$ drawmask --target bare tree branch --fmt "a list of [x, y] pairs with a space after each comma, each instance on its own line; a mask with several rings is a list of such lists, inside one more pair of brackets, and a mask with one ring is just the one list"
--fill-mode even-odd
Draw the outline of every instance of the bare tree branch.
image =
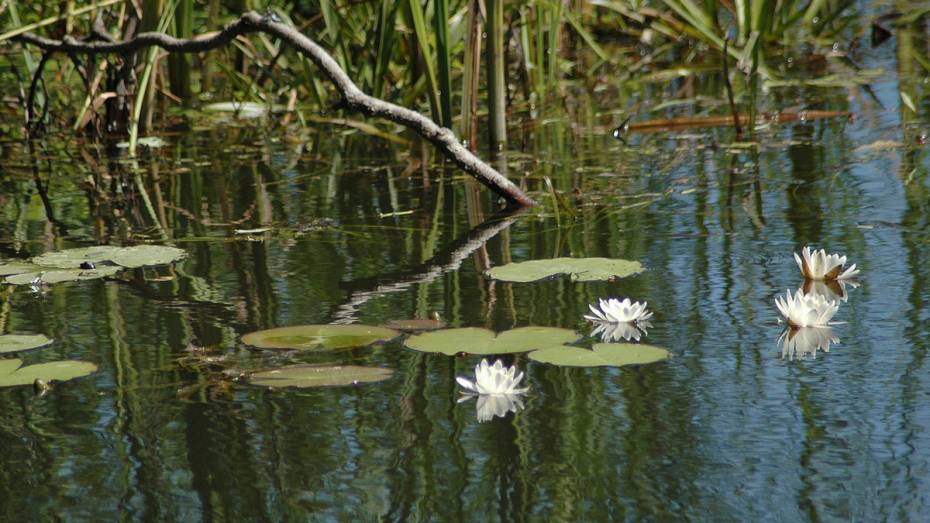
[[63, 52], [88, 54], [129, 53], [152, 46], [158, 46], [170, 52], [194, 53], [207, 51], [226, 45], [238, 36], [255, 32], [263, 32], [276, 37], [287, 43], [312, 61], [333, 84], [342, 97], [343, 106], [349, 110], [358, 111], [370, 116], [380, 117], [408, 127], [442, 151], [457, 165], [513, 205], [532, 206], [535, 202], [507, 178], [479, 159], [458, 141], [451, 130], [441, 127], [420, 113], [364, 94], [325, 50], [294, 27], [275, 20], [273, 16], [263, 16], [253, 11], [245, 14], [222, 30], [188, 39], [181, 39], [157, 32], [146, 32], [123, 42], [81, 42], [68, 35], [61, 40], [48, 39], [31, 33], [16, 36], [16, 40], [39, 47], [47, 52]]

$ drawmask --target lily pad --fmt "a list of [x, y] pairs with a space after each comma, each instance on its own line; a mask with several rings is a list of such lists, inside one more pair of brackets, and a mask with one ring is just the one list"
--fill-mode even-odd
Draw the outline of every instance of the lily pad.
[[[137, 139], [137, 145], [139, 146], [151, 148], [158, 148], [166, 146], [169, 143], [162, 138], [157, 136], [149, 136]], [[130, 144], [127, 141], [117, 143], [117, 148], [128, 148]]]
[[269, 113], [269, 108], [265, 103], [247, 102], [222, 102], [212, 103], [204, 106], [203, 109], [207, 111], [225, 113], [234, 113], [238, 118], [245, 119], [250, 119], [262, 117]]
[[138, 268], [142, 267], [168, 264], [179, 260], [185, 256], [185, 251], [175, 247], [156, 245], [142, 245], [123, 247], [100, 245], [45, 253], [32, 259], [33, 263], [46, 267], [61, 268], [79, 268], [82, 263], [91, 262], [98, 265], [110, 263], [127, 268]]
[[303, 388], [314, 387], [351, 385], [376, 382], [385, 380], [393, 376], [393, 370], [385, 368], [354, 366], [331, 366], [293, 365], [277, 369], [255, 373], [251, 377], [250, 382], [255, 385], [271, 387], [298, 387]]
[[577, 339], [578, 335], [573, 330], [549, 327], [524, 327], [503, 332], [497, 335], [492, 331], [481, 328], [469, 327], [428, 332], [407, 338], [405, 344], [408, 348], [422, 352], [441, 353], [448, 355], [454, 355], [461, 352], [480, 355], [519, 353], [540, 349], [560, 347]]
[[94, 269], [53, 269], [37, 272], [17, 274], [5, 277], [5, 281], [10, 284], [17, 285], [30, 285], [37, 277], [40, 278], [40, 283], [51, 284], [72, 281], [97, 279], [112, 276], [119, 272], [123, 268], [114, 266], [101, 266]]
[[0, 387], [5, 387], [25, 385], [31, 385], [38, 379], [48, 382], [53, 381], [65, 381], [89, 375], [97, 370], [97, 366], [93, 363], [70, 360], [45, 363], [21, 367], [22, 361], [18, 359], [10, 359], [8, 360], [0, 360]]
[[447, 325], [443, 320], [429, 319], [407, 319], [405, 320], [394, 320], [388, 321], [385, 325], [386, 327], [402, 331], [425, 331], [441, 329]]
[[0, 335], [0, 354], [5, 353], [9, 353], [29, 350], [45, 346], [52, 343], [53, 340], [41, 334], [31, 335], [14, 335]]
[[512, 282], [533, 282], [561, 275], [569, 275], [573, 281], [599, 281], [630, 276], [645, 270], [639, 262], [620, 259], [596, 258], [554, 258], [512, 263], [490, 269], [487, 274], [493, 279]]
[[366, 346], [378, 342], [388, 341], [399, 336], [400, 332], [390, 328], [353, 324], [351, 325], [309, 325], [285, 327], [259, 331], [247, 334], [242, 337], [243, 343], [262, 349], [302, 350], [309, 351], [324, 351], [345, 348]]
[[617, 367], [629, 365], [642, 365], [659, 361], [669, 358], [670, 354], [667, 350], [654, 346], [643, 344], [613, 343], [600, 343], [594, 345], [592, 350], [576, 347], [563, 347], [538, 350], [530, 353], [529, 358], [535, 361], [562, 366], [588, 367], [607, 366]]
[[0, 276], [7, 276], [24, 273], [37, 272], [43, 270], [43, 268], [34, 264], [26, 262], [8, 262], [0, 264]]

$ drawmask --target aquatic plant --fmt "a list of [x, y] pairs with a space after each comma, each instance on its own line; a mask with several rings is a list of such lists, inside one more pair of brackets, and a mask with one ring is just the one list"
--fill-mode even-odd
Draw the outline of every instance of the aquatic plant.
[[818, 294], [804, 294], [803, 289], [798, 289], [792, 297], [791, 290], [787, 290], [785, 298], [775, 297], [776, 306], [790, 326], [795, 328], [821, 326], [826, 326], [837, 311], [839, 306], [837, 302], [829, 300]]
[[531, 352], [528, 356], [531, 360], [566, 367], [619, 367], [635, 365], [645, 365], [668, 359], [671, 355], [668, 351], [662, 348], [646, 344], [614, 343], [597, 343], [590, 349], [572, 346], [544, 349]]
[[475, 368], [475, 381], [473, 382], [463, 377], [456, 377], [456, 382], [470, 393], [481, 395], [500, 395], [521, 394], [526, 392], [528, 388], [517, 388], [524, 375], [522, 371], [517, 374], [517, 366], [505, 367], [501, 360], [497, 360], [494, 365], [490, 365], [487, 359], [483, 359]]
[[624, 323], [633, 323], [647, 320], [652, 317], [653, 313], [647, 310], [647, 302], [633, 302], [628, 298], [621, 300], [614, 298], [600, 299], [598, 305], [588, 305], [593, 314], [583, 316], [588, 320], [597, 322]]
[[812, 251], [809, 246], [805, 246], [802, 250], [801, 255], [794, 253], [795, 260], [805, 277], [812, 280], [841, 280], [853, 278], [861, 272], [856, 269], [856, 265], [852, 264], [849, 268], [844, 268], [847, 260], [846, 256], [841, 256], [837, 254], [832, 254], [828, 255], [824, 249], [817, 251]]

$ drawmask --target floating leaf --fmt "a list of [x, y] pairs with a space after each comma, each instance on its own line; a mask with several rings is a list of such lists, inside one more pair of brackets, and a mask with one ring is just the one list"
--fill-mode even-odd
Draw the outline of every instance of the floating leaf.
[[293, 365], [277, 369], [255, 373], [251, 377], [250, 382], [255, 385], [271, 387], [299, 387], [304, 388], [311, 387], [338, 386], [377, 382], [390, 378], [393, 374], [393, 370], [385, 368], [354, 366], [329, 366]]
[[487, 274], [493, 279], [514, 282], [531, 282], [562, 275], [569, 275], [573, 281], [599, 281], [625, 277], [636, 274], [644, 270], [640, 262], [618, 259], [596, 258], [555, 258], [512, 263], [490, 269]]
[[0, 264], [0, 276], [7, 276], [24, 273], [37, 272], [43, 270], [43, 268], [34, 264], [26, 262], [10, 262], [6, 263]]
[[394, 320], [388, 321], [385, 325], [386, 327], [402, 331], [424, 331], [441, 329], [447, 325], [443, 320], [429, 319], [408, 319], [406, 320]]
[[378, 342], [388, 341], [401, 335], [398, 331], [383, 327], [352, 324], [354, 325], [309, 325], [285, 327], [259, 331], [247, 334], [242, 337], [242, 341], [247, 344], [262, 349], [309, 350], [322, 351], [344, 348], [365, 346]]
[[588, 349], [577, 347], [561, 346], [534, 351], [529, 354], [530, 360], [562, 366], [589, 367], [604, 366], [605, 364], [603, 359], [593, 351]]
[[573, 330], [549, 327], [524, 327], [503, 332], [495, 336], [494, 332], [481, 328], [466, 328], [448, 329], [425, 333], [410, 337], [405, 343], [407, 347], [418, 351], [454, 355], [461, 352], [482, 355], [516, 353], [561, 346], [577, 339], [577, 335]]
[[177, 261], [185, 256], [185, 251], [175, 247], [156, 245], [142, 245], [123, 247], [100, 245], [45, 253], [32, 259], [33, 263], [46, 267], [61, 268], [79, 268], [83, 264], [89, 262], [96, 264], [98, 269], [102, 269], [101, 265], [113, 264], [127, 268], [138, 268], [142, 267], [168, 264]]
[[0, 354], [5, 353], [9, 353], [29, 350], [45, 346], [54, 341], [41, 334], [35, 335], [0, 335]]
[[[149, 136], [147, 137], [139, 138], [136, 143], [139, 146], [151, 148], [159, 148], [168, 145], [168, 142], [162, 138], [157, 136]], [[116, 143], [118, 148], [128, 148], [130, 144], [128, 141]]]
[[22, 361], [18, 359], [11, 359], [7, 360], [0, 360], [0, 387], [4, 387], [24, 385], [31, 385], [38, 379], [45, 381], [65, 381], [89, 375], [97, 370], [97, 366], [91, 363], [71, 360], [45, 363], [21, 367]]
[[97, 279], [112, 276], [119, 272], [123, 268], [115, 266], [100, 266], [94, 269], [51, 269], [38, 272], [18, 274], [6, 277], [5, 281], [10, 284], [19, 285], [29, 285], [38, 277], [40, 281], [37, 283], [51, 284], [72, 281]]
[[568, 347], [550, 348], [531, 352], [529, 356], [531, 360], [562, 366], [571, 366], [582, 367], [640, 365], [651, 363], [666, 359], [671, 355], [667, 350], [654, 346], [643, 344], [613, 343], [600, 343], [594, 345], [592, 350], [575, 347]]
[[261, 117], [269, 113], [269, 108], [266, 104], [262, 104], [253, 102], [219, 102], [208, 104], [202, 108], [207, 111], [226, 113], [234, 113], [238, 118], [245, 119], [252, 119]]

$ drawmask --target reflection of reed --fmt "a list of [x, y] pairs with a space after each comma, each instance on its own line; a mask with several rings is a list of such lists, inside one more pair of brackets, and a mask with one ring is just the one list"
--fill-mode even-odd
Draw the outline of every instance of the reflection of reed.
[[350, 291], [346, 302], [338, 308], [334, 315], [333, 323], [340, 324], [356, 322], [355, 315], [358, 307], [373, 298], [408, 288], [412, 285], [430, 282], [443, 273], [457, 270], [466, 258], [503, 230], [507, 229], [523, 211], [519, 210], [511, 213], [504, 213], [493, 216], [468, 232], [429, 260], [406, 271], [392, 273], [341, 283], [341, 287]]

